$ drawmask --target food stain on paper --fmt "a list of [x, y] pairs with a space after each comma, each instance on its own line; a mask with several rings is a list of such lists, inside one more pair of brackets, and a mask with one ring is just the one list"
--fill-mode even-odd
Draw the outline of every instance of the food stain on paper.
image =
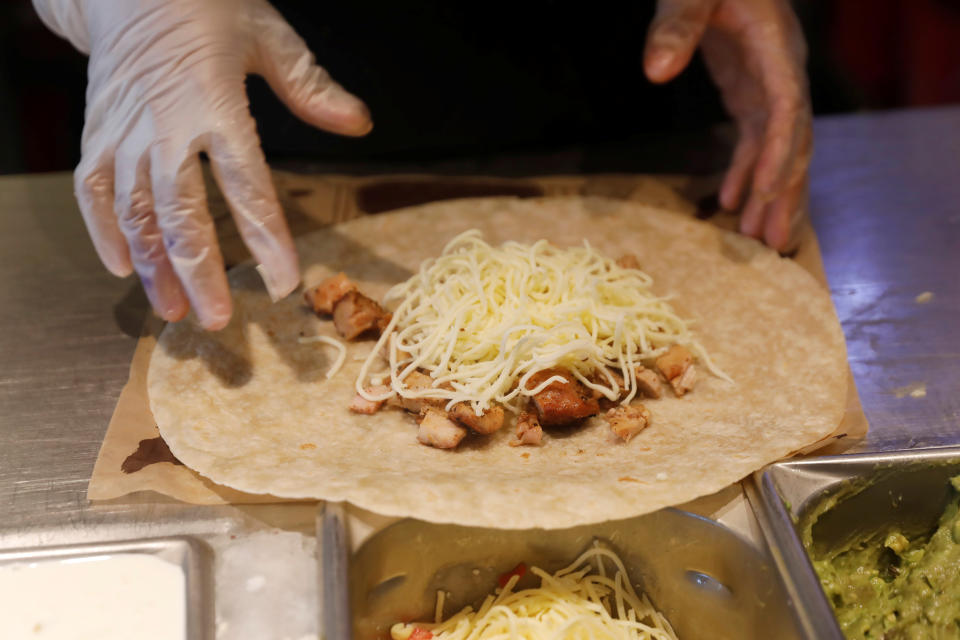
[[121, 471], [126, 474], [132, 474], [150, 465], [163, 462], [168, 462], [178, 465], [184, 465], [171, 452], [166, 442], [160, 437], [141, 440], [136, 451], [128, 456], [121, 465]]

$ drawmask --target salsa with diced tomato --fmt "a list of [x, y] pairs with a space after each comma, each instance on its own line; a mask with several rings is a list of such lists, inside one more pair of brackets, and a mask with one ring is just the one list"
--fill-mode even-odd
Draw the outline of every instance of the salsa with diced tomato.
[[504, 588], [513, 576], [523, 577], [527, 571], [527, 567], [525, 563], [521, 562], [515, 566], [512, 570], [501, 575], [498, 579], [499, 588]]

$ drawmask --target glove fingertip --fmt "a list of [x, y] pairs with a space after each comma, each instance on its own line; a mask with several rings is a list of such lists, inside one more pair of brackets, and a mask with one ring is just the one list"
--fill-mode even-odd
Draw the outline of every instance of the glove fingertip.
[[164, 301], [162, 302], [153, 300], [156, 297], [148, 292], [148, 298], [155, 313], [159, 318], [166, 322], [177, 322], [185, 318], [189, 310], [189, 305], [185, 299], [170, 301]]
[[112, 274], [120, 278], [124, 278], [130, 276], [133, 272], [133, 266], [128, 259], [125, 263], [116, 263], [112, 266], [107, 267]]
[[120, 278], [124, 278], [132, 274], [134, 270], [128, 247], [121, 237], [120, 239], [107, 239], [99, 237], [93, 237], [93, 241], [94, 247], [102, 263], [109, 272], [113, 275]]
[[157, 316], [168, 322], [176, 322], [183, 319], [188, 313], [190, 306], [182, 287], [171, 270], [170, 274], [171, 278], [161, 278], [160, 282], [141, 273], [141, 282], [149, 301]]
[[782, 225], [775, 224], [773, 225], [767, 225], [764, 235], [765, 244], [774, 249], [780, 251], [785, 250], [788, 238], [786, 231], [782, 229]]
[[739, 203], [739, 189], [737, 184], [728, 179], [722, 186], [718, 198], [720, 204], [723, 209], [730, 211], [736, 210]]
[[356, 129], [354, 134], [350, 134], [359, 137], [364, 136], [368, 134], [373, 130], [374, 126], [372, 119], [368, 116], [364, 124]]
[[183, 306], [171, 307], [161, 310], [159, 313], [162, 319], [168, 322], [177, 322], [185, 318], [189, 310], [189, 306], [185, 305], [181, 305]]
[[650, 81], [656, 83], [661, 83], [666, 82], [672, 78], [677, 73], [672, 71], [672, 66], [676, 57], [674, 53], [668, 49], [658, 48], [651, 51], [645, 56], [644, 65], [644, 69], [647, 76]]
[[313, 95], [309, 102], [305, 111], [309, 116], [311, 123], [325, 130], [340, 134], [359, 137], [365, 135], [371, 131], [373, 127], [370, 111], [364, 102], [338, 86], [333, 86]]
[[269, 269], [262, 264], [256, 266], [256, 270], [260, 275], [266, 287], [268, 294], [274, 303], [286, 297], [296, 289], [300, 282], [300, 277], [295, 267], [292, 271], [288, 269]]
[[120, 239], [106, 239], [98, 237], [94, 237], [94, 247], [102, 263], [111, 274], [120, 278], [124, 278], [132, 274], [134, 270], [128, 247], [121, 237]]
[[767, 245], [779, 251], [786, 250], [791, 240], [791, 223], [793, 208], [791, 198], [781, 198], [770, 206], [770, 210], [764, 224], [764, 240]]
[[764, 205], [755, 197], [751, 197], [742, 212], [739, 224], [740, 233], [747, 236], [759, 239], [763, 237]]
[[232, 305], [229, 298], [224, 302], [220, 302], [196, 308], [197, 317], [202, 327], [207, 330], [214, 331], [220, 330], [227, 326], [230, 320], [232, 313]]

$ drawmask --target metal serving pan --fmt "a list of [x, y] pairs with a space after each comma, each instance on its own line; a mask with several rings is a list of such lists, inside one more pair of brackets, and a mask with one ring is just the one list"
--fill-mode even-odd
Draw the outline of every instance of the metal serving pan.
[[215, 632], [214, 623], [214, 585], [212, 571], [212, 554], [206, 544], [199, 540], [188, 536], [171, 537], [31, 548], [0, 550], [0, 565], [20, 564], [46, 562], [60, 562], [136, 554], [151, 555], [180, 567], [185, 577], [186, 640], [213, 640]]
[[[448, 617], [467, 604], [478, 605], [497, 584], [497, 577], [522, 562], [553, 571], [565, 566], [596, 540], [611, 546], [624, 561], [632, 580], [646, 592], [655, 606], [664, 613], [682, 640], [729, 638], [739, 640], [779, 638], [785, 640], [801, 637], [772, 563], [754, 545], [712, 520], [674, 509], [667, 509], [641, 517], [561, 530], [500, 530], [433, 524], [407, 519], [388, 526], [368, 540], [345, 563], [334, 560], [336, 548], [345, 548], [335, 529], [338, 514], [335, 510], [326, 515], [320, 553], [324, 558], [325, 608], [330, 615], [335, 607], [352, 623], [352, 630], [329, 616], [325, 624], [328, 640], [340, 640], [350, 637], [365, 640], [388, 637], [389, 626], [400, 620], [432, 620], [437, 589], [449, 592], [444, 613]], [[349, 582], [349, 600], [343, 592], [337, 605], [336, 585]]]
[[793, 601], [806, 638], [820, 640], [843, 640], [843, 636], [810, 561], [802, 539], [804, 530], [810, 529], [809, 543], [814, 551], [829, 550], [895, 525], [909, 535], [927, 532], [935, 526], [950, 495], [949, 478], [960, 473], [960, 448], [951, 447], [882, 453], [834, 456], [778, 462], [758, 472], [745, 484], [748, 496], [788, 593]]

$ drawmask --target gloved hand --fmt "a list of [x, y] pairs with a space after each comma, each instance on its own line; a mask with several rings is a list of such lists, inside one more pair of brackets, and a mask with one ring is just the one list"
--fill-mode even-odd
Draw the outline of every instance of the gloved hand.
[[661, 83], [676, 77], [689, 62], [699, 44], [705, 63], [720, 91], [725, 106], [739, 129], [739, 140], [719, 194], [720, 205], [734, 211], [744, 202], [740, 222], [741, 233], [760, 238], [773, 248], [784, 250], [790, 240], [791, 228], [806, 195], [808, 169], [812, 153], [812, 117], [805, 70], [806, 46], [797, 20], [787, 0], [658, 0], [656, 15], [650, 27], [644, 57], [645, 72], [651, 81]]
[[313, 126], [344, 135], [364, 135], [373, 127], [366, 105], [338, 85], [316, 62], [303, 41], [265, 0], [33, 0], [38, 13], [47, 25], [90, 56], [85, 125], [82, 138], [82, 158], [75, 172], [75, 190], [80, 209], [101, 260], [114, 275], [125, 276], [135, 269], [155, 310], [166, 320], [182, 319], [191, 304], [204, 328], [221, 329], [231, 316], [231, 303], [222, 259], [206, 202], [199, 153], [205, 151], [243, 239], [261, 268], [268, 290], [275, 299], [291, 292], [299, 283], [299, 269], [294, 247], [261, 150], [254, 120], [250, 116], [244, 82], [247, 73], [260, 74], [293, 113]]

